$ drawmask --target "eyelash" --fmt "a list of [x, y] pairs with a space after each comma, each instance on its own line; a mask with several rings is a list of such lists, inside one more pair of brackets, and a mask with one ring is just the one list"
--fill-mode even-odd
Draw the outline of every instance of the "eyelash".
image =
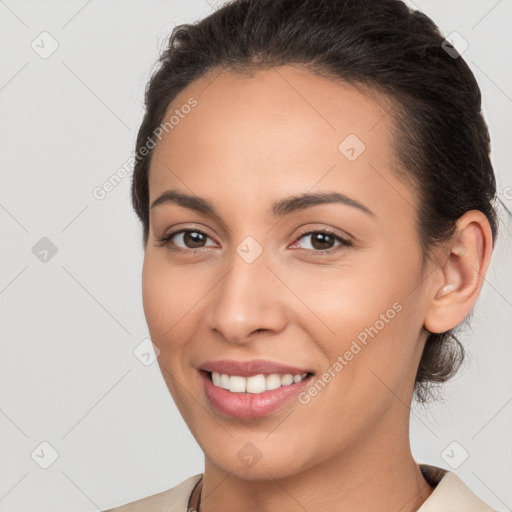
[[[337, 246], [329, 249], [319, 250], [315, 250], [303, 249], [314, 256], [324, 256], [335, 252], [345, 247], [351, 247], [352, 243], [336, 234], [335, 232], [328, 229], [321, 230], [314, 230], [303, 233], [296, 238], [296, 242], [309, 235], [321, 233], [332, 237], [341, 243]], [[198, 229], [184, 229], [172, 232], [162, 238], [156, 239], [160, 247], [164, 246], [168, 246], [168, 249], [174, 252], [191, 252], [194, 254], [203, 250], [205, 247], [194, 249], [185, 249], [174, 246], [171, 245], [171, 240], [175, 235], [189, 232], [198, 233], [208, 238], [211, 238], [205, 233]]]

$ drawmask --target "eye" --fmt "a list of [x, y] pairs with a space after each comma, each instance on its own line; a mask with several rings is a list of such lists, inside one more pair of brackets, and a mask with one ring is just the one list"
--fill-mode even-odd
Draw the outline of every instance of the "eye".
[[340, 249], [333, 249], [338, 241], [338, 248], [351, 246], [351, 243], [334, 232], [329, 230], [317, 230], [315, 231], [310, 231], [301, 235], [298, 239], [298, 241], [306, 240], [310, 237], [310, 241], [306, 247], [301, 247], [309, 250], [310, 248], [313, 255], [323, 255], [327, 253], [331, 253]]
[[[197, 229], [184, 229], [172, 232], [161, 238], [156, 239], [160, 246], [168, 246], [169, 250], [176, 251], [192, 251], [210, 246], [214, 246], [216, 244], [206, 245], [206, 241], [210, 238], [207, 234]], [[348, 247], [352, 245], [349, 241], [330, 230], [317, 230], [315, 231], [310, 231], [299, 236], [296, 243], [310, 238], [310, 242], [306, 247], [301, 247], [314, 255], [323, 255], [337, 251], [339, 248]]]
[[209, 238], [207, 234], [197, 229], [182, 229], [184, 230], [174, 231], [156, 241], [162, 246], [167, 245], [170, 250], [183, 251], [198, 249], [201, 249], [208, 246], [205, 245], [206, 240]]

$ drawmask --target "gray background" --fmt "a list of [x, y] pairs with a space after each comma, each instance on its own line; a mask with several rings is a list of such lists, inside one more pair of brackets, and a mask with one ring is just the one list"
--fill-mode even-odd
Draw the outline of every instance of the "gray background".
[[[174, 25], [195, 20], [211, 12], [215, 4], [201, 1], [28, 1], [0, 0], [1, 187], [0, 192], [1, 245], [0, 302], [1, 313], [0, 402], [1, 449], [0, 504], [1, 511], [90, 511], [104, 509], [165, 490], [202, 470], [202, 454], [177, 411], [155, 363], [147, 366], [133, 352], [149, 336], [142, 309], [140, 277], [143, 256], [139, 227], [129, 201], [129, 176], [100, 201], [92, 193], [131, 157], [142, 112], [142, 94], [155, 59]], [[471, 358], [456, 378], [445, 389], [445, 402], [424, 409], [414, 405], [411, 417], [411, 442], [415, 459], [454, 470], [477, 494], [498, 510], [512, 510], [512, 417], [511, 354], [512, 280], [510, 264], [505, 264], [505, 253], [510, 251], [510, 222], [503, 218], [499, 243], [470, 329], [462, 336]], [[483, 93], [484, 111], [491, 131], [493, 158], [502, 200], [512, 209], [511, 141], [512, 125], [512, 2], [508, 0], [416, 0], [414, 4], [434, 19], [446, 35], [457, 30], [470, 45], [463, 55], [474, 71]], [[45, 56], [57, 41], [56, 52]], [[53, 462], [52, 449], [59, 455]]]

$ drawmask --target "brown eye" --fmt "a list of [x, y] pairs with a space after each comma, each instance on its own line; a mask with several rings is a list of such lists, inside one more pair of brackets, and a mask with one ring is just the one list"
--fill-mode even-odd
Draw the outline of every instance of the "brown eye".
[[310, 243], [306, 245], [305, 249], [312, 249], [312, 254], [330, 252], [338, 246], [344, 247], [351, 245], [349, 241], [341, 237], [335, 233], [327, 230], [321, 230], [317, 231], [311, 231], [300, 236], [297, 241], [300, 241], [310, 239]]
[[183, 241], [187, 248], [195, 248], [202, 247], [205, 241], [205, 235], [199, 232], [195, 231], [187, 231], [183, 233]]
[[167, 245], [171, 248], [176, 250], [199, 249], [206, 247], [205, 243], [209, 237], [201, 231], [197, 230], [182, 230], [173, 232], [163, 238], [158, 240], [162, 245]]
[[332, 248], [333, 244], [334, 244], [335, 240], [333, 236], [325, 233], [318, 232], [311, 235], [311, 244], [315, 250], [323, 250]]

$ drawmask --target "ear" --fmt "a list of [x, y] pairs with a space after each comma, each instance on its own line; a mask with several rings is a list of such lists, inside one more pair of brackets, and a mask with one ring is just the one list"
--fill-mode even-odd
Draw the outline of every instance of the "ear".
[[485, 215], [481, 211], [472, 210], [465, 213], [456, 223], [456, 230], [450, 241], [443, 245], [442, 257], [438, 258], [437, 267], [434, 278], [429, 283], [428, 302], [424, 325], [425, 329], [432, 333], [440, 333], [448, 331], [458, 325], [470, 311], [478, 298], [492, 254], [493, 242], [491, 227]]

